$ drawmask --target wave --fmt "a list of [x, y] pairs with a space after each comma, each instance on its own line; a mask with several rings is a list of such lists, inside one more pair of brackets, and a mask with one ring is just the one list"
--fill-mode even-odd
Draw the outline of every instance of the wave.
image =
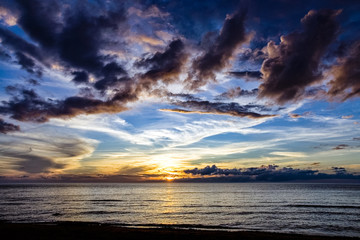
[[124, 200], [114, 199], [95, 199], [93, 200], [89, 200], [87, 201], [94, 202], [124, 202]]
[[93, 215], [106, 215], [113, 214], [117, 215], [124, 214], [129, 214], [133, 212], [119, 211], [82, 211], [84, 212], [74, 213], [75, 214]]
[[307, 208], [338, 208], [343, 209], [341, 208], [356, 209], [360, 209], [360, 206], [341, 205], [322, 205], [300, 204], [290, 204], [285, 206], [290, 207]]

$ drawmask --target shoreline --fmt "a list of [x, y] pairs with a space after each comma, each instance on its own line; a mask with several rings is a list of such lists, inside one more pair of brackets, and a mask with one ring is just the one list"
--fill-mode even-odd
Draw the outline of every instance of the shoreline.
[[161, 240], [164, 239], [178, 240], [189, 239], [241, 239], [245, 240], [249, 239], [256, 240], [264, 239], [275, 240], [283, 240], [287, 239], [302, 240], [360, 240], [360, 237], [347, 237], [335, 236], [313, 235], [257, 231], [242, 230], [227, 228], [203, 228], [201, 229], [197, 226], [192, 226], [188, 225], [184, 226], [164, 225], [143, 226], [120, 224], [105, 224], [93, 222], [54, 222], [32, 223], [15, 223], [0, 221], [0, 233], [4, 236], [14, 239], [50, 239], [54, 240], [67, 239], [71, 240], [90, 239], [155, 239]]

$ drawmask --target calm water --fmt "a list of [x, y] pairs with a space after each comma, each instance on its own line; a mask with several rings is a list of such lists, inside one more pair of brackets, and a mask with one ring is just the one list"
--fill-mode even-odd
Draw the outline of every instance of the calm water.
[[360, 236], [360, 184], [305, 184], [249, 183], [170, 183], [122, 184], [92, 184], [7, 184], [0, 185], [0, 220], [20, 222], [82, 221], [136, 225], [152, 225], [173, 224], [185, 227], [192, 225], [199, 227], [224, 228], [314, 234], [348, 236]]

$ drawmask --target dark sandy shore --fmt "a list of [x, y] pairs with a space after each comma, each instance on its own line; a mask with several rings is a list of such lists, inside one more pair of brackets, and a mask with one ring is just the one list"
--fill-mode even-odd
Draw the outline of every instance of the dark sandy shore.
[[356, 240], [360, 238], [336, 237], [299, 235], [293, 234], [269, 233], [261, 232], [239, 231], [233, 232], [225, 231], [203, 230], [184, 230], [169, 228], [134, 228], [122, 227], [114, 225], [105, 225], [86, 223], [65, 223], [43, 224], [39, 223], [35, 224], [25, 223], [10, 223], [2, 222], [0, 225], [0, 231], [1, 239], [19, 239], [23, 240], [34, 239], [49, 239], [53, 240], [64, 239], [70, 240], [91, 239], [118, 239], [125, 240], [130, 239], [134, 240], [139, 239], [176, 240], [194, 239], [199, 240], [225, 239], [250, 240], [282, 240], [286, 239], [307, 240], [346, 240]]

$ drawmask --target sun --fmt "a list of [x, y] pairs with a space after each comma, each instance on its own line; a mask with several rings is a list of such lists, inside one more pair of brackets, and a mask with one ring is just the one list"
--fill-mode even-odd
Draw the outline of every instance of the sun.
[[168, 176], [164, 178], [168, 181], [173, 181], [175, 178], [176, 177]]

